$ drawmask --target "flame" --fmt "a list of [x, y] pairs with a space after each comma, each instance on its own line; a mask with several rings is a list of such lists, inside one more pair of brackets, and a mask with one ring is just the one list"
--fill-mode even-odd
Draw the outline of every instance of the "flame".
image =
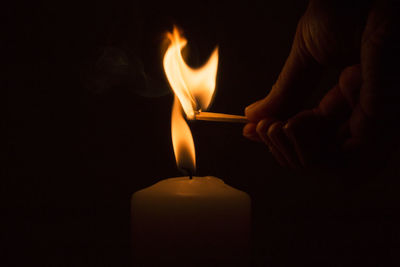
[[178, 29], [174, 27], [173, 32], [167, 34], [170, 44], [164, 56], [163, 62], [164, 70], [170, 85], [175, 95], [171, 118], [171, 132], [174, 152], [178, 167], [194, 173], [196, 164], [195, 157], [195, 149], [192, 135], [189, 127], [184, 119], [183, 110], [189, 119], [194, 118], [195, 112], [201, 110], [206, 110], [209, 106], [213, 97], [216, 85], [216, 78], [218, 63], [218, 48], [216, 47], [207, 61], [202, 67], [195, 69], [188, 66], [185, 62], [182, 56], [182, 51], [188, 41], [180, 34]]
[[172, 110], [171, 121], [171, 132], [174, 152], [178, 167], [193, 174], [196, 166], [195, 155], [195, 149], [192, 135], [190, 129], [183, 116], [183, 112], [178, 98], [175, 96]]
[[184, 60], [181, 52], [188, 42], [185, 38], [181, 36], [178, 29], [175, 26], [172, 33], [167, 33], [167, 37], [170, 41], [170, 44], [165, 54], [163, 62], [165, 72], [172, 89], [179, 100], [186, 115], [189, 119], [193, 118], [196, 111], [203, 110], [207, 110], [213, 97], [216, 85], [216, 79], [218, 63], [218, 47], [216, 47], [207, 61], [202, 67], [195, 69], [192, 68], [187, 65]]

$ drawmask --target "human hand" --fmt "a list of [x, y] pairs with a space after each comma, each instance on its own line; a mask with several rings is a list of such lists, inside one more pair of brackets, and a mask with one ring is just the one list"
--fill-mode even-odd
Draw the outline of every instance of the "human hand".
[[[264, 142], [281, 165], [296, 168], [333, 161], [333, 165], [343, 161], [349, 166], [361, 166], [383, 160], [396, 142], [397, 124], [400, 113], [400, 80], [396, 66], [400, 61], [400, 42], [398, 37], [400, 22], [398, 15], [399, 5], [396, 1], [355, 1], [313, 0], [300, 20], [289, 56], [276, 82], [267, 96], [247, 107], [245, 113], [250, 122], [243, 128], [243, 134], [250, 139]], [[343, 68], [337, 84], [322, 98], [318, 106], [312, 109], [303, 109], [302, 105], [314, 88], [325, 67], [332, 66]]]

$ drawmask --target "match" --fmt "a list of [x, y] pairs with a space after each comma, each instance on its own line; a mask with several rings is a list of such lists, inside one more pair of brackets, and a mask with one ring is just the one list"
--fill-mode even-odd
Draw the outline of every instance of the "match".
[[228, 114], [219, 113], [205, 112], [196, 112], [194, 116], [193, 120], [212, 121], [219, 122], [241, 123], [247, 123], [248, 121], [246, 117], [244, 116]]

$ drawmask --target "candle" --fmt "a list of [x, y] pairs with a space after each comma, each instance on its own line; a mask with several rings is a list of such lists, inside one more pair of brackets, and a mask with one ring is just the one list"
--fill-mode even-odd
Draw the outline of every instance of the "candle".
[[[245, 193], [227, 185], [219, 178], [207, 176], [208, 177], [182, 177], [166, 179], [133, 194], [131, 202], [131, 209], [134, 261], [137, 266], [248, 266], [249, 262], [250, 216], [250, 197]], [[175, 97], [171, 119], [171, 132], [175, 156], [179, 168], [193, 173], [195, 169], [195, 148], [190, 129], [183, 117], [183, 112], [178, 99]]]
[[139, 266], [249, 266], [250, 213], [250, 197], [244, 192], [238, 190], [226, 184], [219, 178], [207, 176], [208, 177], [182, 177], [166, 179], [133, 194], [131, 203], [132, 211], [132, 223], [134, 262]]
[[[134, 261], [137, 266], [249, 266], [250, 215], [250, 197], [245, 193], [227, 185], [221, 179], [209, 176], [205, 177], [189, 177], [168, 178], [133, 194], [131, 208]], [[211, 102], [214, 93], [219, 51], [215, 49], [210, 58], [203, 67], [196, 69], [189, 68], [182, 59], [181, 51], [186, 44], [186, 40], [181, 36], [175, 27], [173, 33], [169, 33], [168, 37], [171, 43], [165, 54], [163, 63], [167, 78], [176, 96], [174, 100], [171, 118], [171, 134], [175, 157], [179, 168], [191, 174], [195, 173], [195, 148], [191, 131], [184, 117], [184, 111], [187, 118], [193, 118], [200, 109], [206, 110]]]

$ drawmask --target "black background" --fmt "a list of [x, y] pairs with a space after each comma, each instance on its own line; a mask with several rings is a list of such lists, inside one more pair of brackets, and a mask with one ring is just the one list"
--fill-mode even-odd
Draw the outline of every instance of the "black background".
[[[170, 112], [173, 98], [168, 90], [161, 63], [163, 33], [175, 23], [182, 28], [189, 41], [190, 62], [195, 65], [202, 63], [217, 44], [220, 49], [217, 91], [211, 111], [241, 114], [247, 105], [264, 96], [276, 79], [289, 51], [297, 22], [306, 7], [306, 1], [281, 0], [262, 3], [252, 1], [239, 3], [205, 1], [180, 3], [145, 1], [139, 3], [134, 1], [78, 4], [54, 2], [7, 8], [12, 38], [4, 52], [15, 51], [8, 67], [6, 126], [8, 137], [5, 174], [1, 184], [3, 223], [3, 259], [10, 266], [130, 266], [129, 202], [132, 193], [165, 178], [181, 176], [175, 165], [170, 134]], [[221, 178], [227, 183], [250, 194], [253, 204], [253, 250], [252, 265], [257, 266], [326, 266], [389, 265], [400, 260], [398, 215], [399, 185], [398, 156], [376, 177], [363, 177], [356, 182], [347, 177], [339, 177], [324, 170], [294, 172], [279, 167], [265, 146], [247, 140], [241, 136], [242, 126], [204, 122], [191, 123], [197, 151], [198, 175], [213, 175]], [[330, 70], [320, 85], [320, 94], [334, 84], [337, 70]]]

